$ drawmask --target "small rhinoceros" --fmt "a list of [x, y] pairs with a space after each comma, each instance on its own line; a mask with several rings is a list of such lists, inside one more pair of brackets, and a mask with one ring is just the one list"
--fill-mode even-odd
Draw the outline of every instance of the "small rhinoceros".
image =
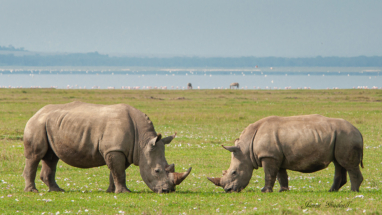
[[153, 124], [145, 114], [127, 104], [105, 105], [90, 104], [81, 102], [73, 102], [68, 104], [48, 105], [42, 108], [27, 122], [24, 133], [24, 154], [26, 158], [25, 168], [23, 174], [25, 181], [25, 191], [38, 192], [35, 185], [35, 178], [38, 165], [42, 159], [42, 167], [40, 177], [43, 182], [49, 187], [49, 191], [63, 191], [57, 184], [55, 180], [56, 166], [59, 159], [72, 166], [82, 168], [88, 168], [102, 166], [106, 164], [110, 170], [109, 180], [110, 184], [106, 192], [113, 192], [117, 193], [130, 192], [126, 185], [126, 178], [125, 169], [132, 164], [139, 166], [141, 175], [143, 180], [151, 190], [158, 193], [175, 191], [175, 186], [181, 183], [190, 173], [191, 167], [187, 172], [181, 173], [174, 172], [174, 164], [168, 165], [165, 156], [165, 144], [169, 144], [173, 139], [175, 135], [161, 139], [161, 135], [155, 132]]
[[228, 171], [223, 171], [223, 178], [207, 178], [216, 185], [223, 187], [226, 192], [239, 192], [247, 186], [252, 176], [253, 170], [263, 166], [265, 174], [265, 185], [261, 192], [272, 192], [276, 177], [280, 184], [280, 192], [289, 190], [288, 185], [288, 180], [287, 169], [307, 173], [311, 173], [326, 168], [332, 161], [335, 166], [335, 172], [333, 185], [329, 191], [338, 191], [347, 181], [347, 172], [349, 173], [352, 191], [358, 191], [363, 179], [359, 166], [363, 166], [363, 139], [361, 134], [358, 129], [348, 122], [342, 119], [329, 118], [319, 115], [301, 115], [303, 116], [281, 117], [273, 116], [267, 117], [249, 125], [235, 142], [235, 146], [227, 147], [222, 146], [232, 153], [231, 162]]

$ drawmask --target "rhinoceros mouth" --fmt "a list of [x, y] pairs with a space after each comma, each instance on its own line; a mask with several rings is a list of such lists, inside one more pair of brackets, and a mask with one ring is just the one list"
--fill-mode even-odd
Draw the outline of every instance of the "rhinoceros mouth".
[[236, 192], [237, 193], [241, 192], [242, 189], [238, 189], [228, 188], [229, 189], [224, 189], [226, 193], [232, 193]]
[[156, 193], [161, 193], [159, 194], [164, 193], [168, 193], [175, 192], [175, 189], [154, 189], [155, 194]]
[[175, 189], [162, 189], [162, 193], [168, 193], [175, 192]]
[[231, 193], [232, 192], [232, 188], [226, 188], [228, 189], [224, 189], [226, 193]]
[[224, 188], [225, 192], [228, 193], [237, 192], [237, 193], [242, 191], [244, 188], [235, 186], [231, 186], [231, 187]]

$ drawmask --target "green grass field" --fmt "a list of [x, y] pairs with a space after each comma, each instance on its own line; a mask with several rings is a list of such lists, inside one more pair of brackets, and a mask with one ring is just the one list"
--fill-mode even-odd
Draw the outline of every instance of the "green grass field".
[[[255, 214], [300, 214], [304, 213], [321, 214], [379, 214], [382, 210], [382, 90], [194, 90], [190, 91], [160, 90], [141, 90], [137, 91], [119, 90], [68, 90], [34, 89], [0, 89], [0, 214], [62, 214], [66, 213], [97, 214], [236, 214], [242, 213]], [[79, 101], [103, 104], [125, 103], [134, 106], [149, 116], [153, 123], [157, 132], [167, 136], [177, 131], [177, 137], [166, 149], [166, 158], [169, 163], [175, 163], [176, 171], [182, 172], [192, 165], [193, 169], [190, 175], [177, 189], [176, 193], [164, 194], [153, 193], [143, 182], [137, 166], [130, 166], [127, 170], [127, 186], [133, 192], [128, 194], [113, 194], [107, 193], [109, 171], [106, 166], [89, 169], [81, 169], [59, 162], [56, 177], [57, 182], [66, 192], [47, 192], [48, 189], [39, 178], [39, 170], [35, 181], [39, 194], [24, 192], [24, 181], [22, 173], [24, 167], [23, 144], [22, 139], [24, 127], [29, 118], [44, 105], [55, 103], [67, 103], [72, 101]], [[220, 177], [222, 170], [228, 169], [230, 162], [230, 154], [219, 145], [232, 145], [246, 126], [269, 115], [288, 116], [304, 114], [320, 114], [325, 116], [346, 119], [360, 130], [364, 138], [364, 164], [365, 168], [361, 170], [365, 179], [361, 186], [359, 193], [350, 192], [350, 181], [339, 192], [329, 193], [334, 173], [334, 167], [332, 163], [328, 168], [315, 173], [307, 174], [289, 171], [291, 191], [281, 193], [276, 192], [263, 194], [260, 190], [264, 184], [264, 175], [262, 167], [255, 171], [247, 188], [240, 193], [227, 194], [207, 180], [206, 176]], [[278, 191], [277, 181], [274, 190]]]

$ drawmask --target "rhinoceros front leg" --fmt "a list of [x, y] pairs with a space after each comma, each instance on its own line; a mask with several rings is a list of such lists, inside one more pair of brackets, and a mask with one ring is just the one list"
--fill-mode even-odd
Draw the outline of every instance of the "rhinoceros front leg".
[[64, 191], [64, 190], [60, 188], [57, 184], [55, 180], [56, 169], [59, 158], [51, 151], [49, 156], [46, 155], [42, 160], [42, 169], [40, 174], [40, 178], [49, 188], [49, 192], [52, 191]]
[[107, 191], [113, 191], [116, 193], [130, 192], [130, 191], [126, 186], [126, 175], [125, 170], [127, 165], [126, 164], [126, 159], [125, 155], [121, 152], [110, 152], [105, 156], [105, 160], [108, 167], [110, 169], [111, 177], [109, 177], [109, 180], [113, 179], [113, 185], [111, 182]]
[[[109, 193], [114, 193], [115, 191], [115, 186], [113, 177], [111, 172], [110, 170], [109, 181], [109, 186], [107, 190], [105, 191]], [[129, 167], [129, 164], [127, 164], [127, 167], [126, 165], [125, 170]]]
[[265, 192], [273, 192], [273, 187], [276, 180], [276, 177], [279, 170], [279, 165], [277, 161], [275, 159], [271, 158], [262, 158], [261, 160], [265, 175], [265, 185], [263, 189], [260, 191]]
[[282, 168], [280, 168], [278, 174], [277, 173], [277, 178], [279, 182], [280, 186], [280, 188], [279, 192], [287, 191], [289, 190], [288, 183], [288, 177], [286, 169]]
[[115, 191], [115, 186], [113, 177], [111, 172], [110, 170], [109, 181], [109, 186], [107, 190], [105, 191], [109, 193], [114, 193]]
[[332, 187], [330, 188], [329, 192], [336, 191], [338, 191], [343, 185], [347, 183], [347, 170], [343, 167], [336, 161], [333, 161], [333, 162], [335, 166], [335, 173]]
[[40, 158], [35, 158], [33, 159], [26, 159], [26, 162], [25, 167], [23, 172], [23, 176], [25, 180], [25, 187], [24, 191], [29, 192], [33, 192], [38, 193], [38, 191], [36, 188], [35, 183], [35, 179], [38, 165], [40, 161]]

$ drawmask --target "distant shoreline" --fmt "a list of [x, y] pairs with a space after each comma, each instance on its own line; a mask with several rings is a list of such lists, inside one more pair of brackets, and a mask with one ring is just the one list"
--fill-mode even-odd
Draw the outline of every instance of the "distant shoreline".
[[63, 75], [67, 74], [92, 75], [165, 75], [169, 76], [206, 75], [233, 75], [246, 76], [254, 75], [258, 76], [275, 75], [292, 75], [333, 76], [378, 76], [382, 75], [382, 67], [275, 67], [253, 68], [174, 68], [152, 67], [126, 67], [100, 66], [96, 67], [82, 66], [41, 66], [37, 67], [29, 66], [0, 66], [0, 75], [31, 75], [29, 74], [55, 75], [59, 74]]
[[382, 67], [382, 56], [335, 57], [321, 57], [321, 56], [306, 58], [263, 57], [170, 57], [166, 58], [152, 57], [119, 57], [102, 54], [97, 52], [89, 53], [46, 53], [46, 54], [30, 52], [23, 54], [24, 52], [8, 52], [0, 53], [0, 66], [32, 66], [43, 67], [68, 66], [79, 67], [83, 66], [90, 67], [128, 67], [173, 68], [202, 68], [206, 69], [221, 68], [242, 68], [261, 69], [269, 67]]

